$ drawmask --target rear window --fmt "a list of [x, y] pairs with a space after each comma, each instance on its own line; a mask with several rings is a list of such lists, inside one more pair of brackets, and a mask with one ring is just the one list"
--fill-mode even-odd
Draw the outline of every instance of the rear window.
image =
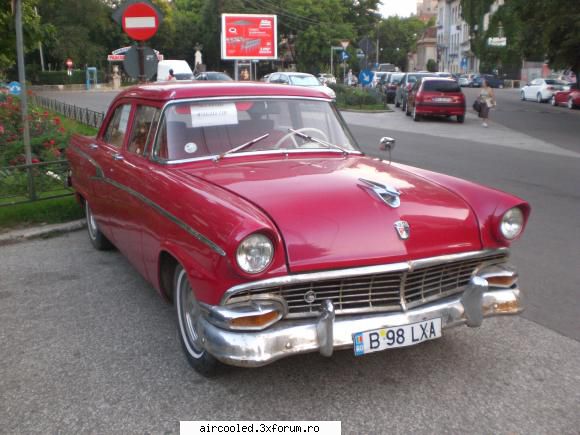
[[423, 90], [426, 91], [441, 92], [448, 93], [457, 92], [461, 92], [460, 87], [457, 82], [430, 80], [424, 82], [423, 86]]

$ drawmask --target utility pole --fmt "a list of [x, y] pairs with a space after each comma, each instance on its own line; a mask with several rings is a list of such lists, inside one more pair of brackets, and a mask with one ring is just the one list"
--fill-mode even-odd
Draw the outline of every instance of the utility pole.
[[23, 137], [26, 159], [26, 165], [28, 165], [28, 179], [29, 195], [32, 200], [36, 199], [36, 195], [34, 187], [34, 183], [31, 166], [32, 162], [32, 157], [30, 141], [30, 132], [28, 118], [27, 93], [25, 76], [24, 55], [24, 48], [22, 26], [22, 0], [15, 0], [15, 18], [16, 40], [18, 75], [21, 86], [20, 104], [23, 129]]

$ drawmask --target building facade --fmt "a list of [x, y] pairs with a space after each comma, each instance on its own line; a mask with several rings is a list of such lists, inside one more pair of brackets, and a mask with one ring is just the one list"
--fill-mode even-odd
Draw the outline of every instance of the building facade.
[[461, 18], [461, 9], [460, 0], [438, 0], [437, 23], [437, 42], [438, 64], [439, 71], [445, 71], [453, 73], [471, 73], [479, 71], [479, 61], [471, 50], [470, 35], [470, 30], [469, 25]]
[[415, 68], [418, 70], [427, 70], [427, 64], [430, 59], [437, 61], [437, 31], [436, 27], [431, 27], [426, 29], [417, 42], [416, 47], [416, 63]]
[[424, 22], [428, 22], [432, 18], [436, 18], [437, 16], [438, 4], [438, 0], [417, 0], [417, 11], [416, 15], [420, 20]]

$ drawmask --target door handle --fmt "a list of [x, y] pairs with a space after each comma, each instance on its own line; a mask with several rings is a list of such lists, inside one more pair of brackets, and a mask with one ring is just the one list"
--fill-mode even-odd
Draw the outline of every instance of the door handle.
[[88, 145], [88, 148], [92, 150], [94, 150], [98, 149], [98, 145], [94, 143], [92, 143]]
[[121, 154], [117, 153], [116, 153], [112, 155], [113, 160], [118, 161], [124, 160], [124, 158]]

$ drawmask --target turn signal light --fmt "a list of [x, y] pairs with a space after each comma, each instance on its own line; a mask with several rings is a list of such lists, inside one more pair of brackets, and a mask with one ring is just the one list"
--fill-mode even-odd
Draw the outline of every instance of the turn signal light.
[[496, 287], [507, 288], [511, 287], [516, 283], [518, 278], [517, 273], [512, 275], [502, 276], [495, 276], [485, 277], [490, 287]]
[[520, 311], [520, 305], [518, 301], [505, 301], [507, 302], [502, 302], [495, 304], [494, 305], [494, 312], [502, 314], [501, 313], [505, 314], [512, 313], [516, 313]]
[[230, 320], [230, 325], [235, 328], [260, 328], [268, 325], [278, 320], [281, 316], [279, 312], [275, 311], [271, 311], [263, 314], [235, 318]]

